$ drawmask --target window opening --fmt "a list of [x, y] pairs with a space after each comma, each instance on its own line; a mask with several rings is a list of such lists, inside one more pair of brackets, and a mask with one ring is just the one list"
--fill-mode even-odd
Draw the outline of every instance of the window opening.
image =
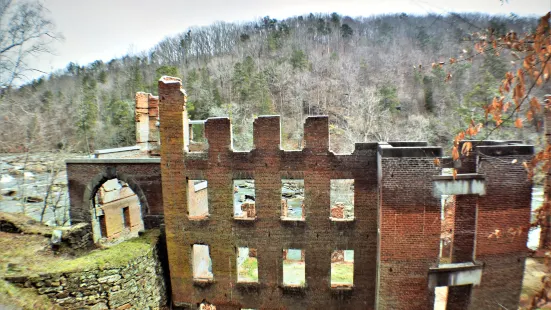
[[234, 180], [233, 185], [233, 195], [234, 217], [237, 219], [256, 219], [255, 190], [255, 185], [254, 180], [246, 179], [248, 180]]
[[354, 250], [334, 250], [331, 255], [331, 287], [349, 287], [353, 286], [354, 260]]
[[332, 220], [354, 220], [354, 179], [335, 179], [330, 181], [330, 216]]
[[302, 179], [299, 180], [295, 179], [283, 179], [282, 182], [281, 193], [282, 215], [282, 219], [293, 220], [304, 220], [304, 180]]
[[237, 255], [237, 270], [238, 274], [237, 281], [247, 283], [254, 283], [258, 282], [258, 266], [257, 253], [256, 249], [249, 248], [245, 247], [239, 247]]
[[193, 220], [198, 220], [205, 219], [209, 216], [208, 203], [208, 184], [206, 180], [188, 180], [188, 210], [189, 218]]
[[283, 285], [291, 287], [304, 287], [306, 283], [305, 276], [305, 254], [304, 250], [298, 249], [284, 249], [283, 252]]
[[210, 257], [209, 246], [200, 244], [194, 244], [192, 249], [193, 275], [193, 279], [197, 281], [211, 281], [214, 279], [212, 271], [212, 261]]

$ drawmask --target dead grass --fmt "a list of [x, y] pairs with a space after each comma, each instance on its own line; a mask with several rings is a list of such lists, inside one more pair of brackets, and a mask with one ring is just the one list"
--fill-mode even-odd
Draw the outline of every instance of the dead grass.
[[5, 281], [0, 279], [0, 309], [11, 310], [19, 309], [32, 310], [52, 310], [63, 309], [58, 306], [51, 303], [49, 299], [45, 296], [40, 296], [30, 289], [24, 289], [18, 288]]

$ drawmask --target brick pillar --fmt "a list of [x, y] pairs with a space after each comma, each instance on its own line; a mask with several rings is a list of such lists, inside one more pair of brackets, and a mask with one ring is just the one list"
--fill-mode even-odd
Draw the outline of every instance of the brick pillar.
[[[256, 200], [255, 205], [258, 218], [262, 221], [259, 229], [265, 229], [273, 232], [266, 235], [258, 242], [258, 259], [259, 263], [258, 276], [260, 283], [265, 283], [269, 287], [276, 287], [281, 284], [283, 275], [282, 262], [286, 253], [282, 252], [288, 248], [276, 245], [280, 228], [281, 204], [281, 178], [279, 171], [281, 162], [280, 155], [280, 116], [262, 116], [255, 119], [253, 125], [253, 136], [254, 152], [257, 159], [255, 166], [255, 182]], [[270, 307], [269, 298], [279, 298], [279, 291], [271, 291], [259, 304], [259, 308]]]
[[180, 79], [168, 77], [164, 77], [159, 80], [159, 100], [161, 140], [161, 173], [163, 188], [163, 197], [166, 237], [172, 292], [172, 300], [175, 305], [180, 305], [191, 302], [189, 292], [191, 288], [188, 284], [192, 276], [192, 270], [189, 265], [191, 261], [191, 247], [184, 243], [184, 224], [187, 219], [187, 202], [186, 195], [187, 191], [185, 173], [183, 146], [182, 113], [185, 108], [186, 99], [182, 90], [182, 84]]
[[432, 176], [440, 174], [440, 169], [434, 165], [434, 157], [440, 157], [442, 152], [441, 148], [429, 147], [391, 147], [387, 145], [379, 145], [379, 187], [380, 191], [379, 206], [379, 245], [377, 305], [377, 309], [407, 310], [412, 309], [434, 309], [434, 290], [430, 290], [428, 284], [428, 276], [429, 268], [438, 266], [441, 223], [440, 218], [440, 200], [432, 196]]
[[136, 134], [136, 143], [140, 148], [142, 150], [148, 150], [149, 128], [149, 98], [150, 94], [143, 92], [137, 92], [135, 98], [135, 112]]
[[159, 114], [159, 98], [148, 93], [142, 92], [137, 92], [135, 98], [135, 112], [136, 134], [136, 145], [139, 146], [142, 151], [152, 151], [155, 153], [159, 153], [159, 129], [157, 126], [157, 122]]
[[[539, 248], [546, 250], [551, 249], [551, 212], [548, 211], [544, 222], [541, 226], [540, 239]], [[544, 110], [544, 118], [545, 136], [545, 140], [547, 145], [551, 145], [551, 109], [547, 106]], [[551, 174], [548, 173], [545, 179], [544, 188], [544, 203], [549, 203], [551, 200]], [[546, 104], [549, 104], [549, 95], [546, 95]]]
[[[454, 232], [452, 251], [452, 263], [472, 262], [475, 242], [476, 224], [476, 212], [478, 195], [456, 195], [455, 209]], [[464, 286], [450, 286], [448, 291], [447, 310], [468, 310], [471, 298], [471, 285]]]
[[[205, 298], [221, 309], [239, 309], [239, 305], [234, 304], [230, 297], [238, 292], [235, 286], [236, 272], [235, 268], [237, 258], [235, 238], [233, 234], [233, 209], [232, 204], [233, 198], [232, 163], [232, 132], [229, 118], [209, 118], [205, 124], [205, 135], [208, 141], [208, 168], [204, 173], [208, 182], [208, 198], [210, 219], [204, 223], [198, 223], [202, 229], [194, 231], [191, 235], [185, 239], [187, 243], [206, 242], [210, 247], [211, 258], [213, 263], [212, 267], [215, 283], [204, 289], [194, 287], [191, 293], [194, 300], [199, 301]], [[260, 248], [253, 244], [251, 248]]]
[[159, 114], [159, 99], [157, 96], [153, 96], [149, 94], [148, 99], [148, 114], [149, 118], [148, 123], [149, 130], [148, 137], [148, 149], [151, 153], [155, 154], [159, 154], [159, 138], [160, 140], [159, 131], [159, 127], [157, 126], [158, 122]]
[[472, 292], [470, 309], [517, 309], [522, 288], [525, 259], [528, 253], [526, 245], [530, 220], [531, 197], [532, 183], [527, 177], [526, 171], [521, 162], [528, 161], [532, 158], [534, 150], [533, 146], [521, 145], [487, 145], [475, 147], [479, 154], [479, 173], [484, 174], [486, 179], [486, 195], [478, 197], [478, 209], [476, 223], [476, 238], [475, 261], [484, 265], [482, 277], [480, 285], [472, 287]]
[[304, 127], [304, 133], [305, 149], [315, 150], [316, 151], [327, 152], [329, 145], [329, 132], [328, 117], [324, 116], [317, 116], [313, 117], [311, 116], [306, 119]]
[[[307, 117], [304, 124], [304, 147], [303, 152], [306, 156], [304, 161], [305, 167], [304, 171], [305, 191], [305, 196], [303, 213], [308, 224], [311, 235], [309, 242], [305, 245], [306, 279], [308, 287], [319, 294], [327, 296], [331, 294], [330, 287], [330, 277], [326, 276], [331, 274], [331, 254], [333, 249], [347, 249], [343, 247], [344, 240], [339, 240], [333, 243], [322, 237], [318, 238], [317, 236], [322, 236], [331, 230], [329, 218], [330, 212], [330, 185], [331, 173], [326, 169], [320, 167], [330, 167], [330, 162], [328, 157], [329, 139], [329, 125], [327, 116]], [[316, 303], [312, 304], [312, 308], [320, 309], [326, 307], [332, 309], [337, 308], [333, 305]], [[343, 308], [348, 308], [353, 306], [343, 303]]]

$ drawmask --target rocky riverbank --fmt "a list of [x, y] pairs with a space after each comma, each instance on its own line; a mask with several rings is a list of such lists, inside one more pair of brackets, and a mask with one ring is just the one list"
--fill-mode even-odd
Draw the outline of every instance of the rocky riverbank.
[[44, 152], [42, 153], [7, 154], [0, 154], [0, 212], [21, 213], [51, 226], [61, 226], [70, 224], [68, 209], [69, 204], [65, 163], [66, 158], [87, 157], [81, 154], [61, 152]]

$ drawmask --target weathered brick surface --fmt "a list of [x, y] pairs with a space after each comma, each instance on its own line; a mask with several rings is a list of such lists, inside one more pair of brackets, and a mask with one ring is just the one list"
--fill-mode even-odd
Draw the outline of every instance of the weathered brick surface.
[[[530, 220], [531, 182], [527, 177], [526, 172], [521, 163], [530, 159], [531, 155], [514, 155], [496, 156], [492, 153], [491, 156], [482, 155], [479, 160], [478, 171], [486, 176], [487, 187], [485, 196], [479, 197], [477, 213], [475, 261], [485, 264], [481, 285], [472, 289], [472, 300], [470, 309], [495, 309], [500, 307], [516, 310], [521, 292], [525, 258], [528, 253], [526, 246], [528, 236], [527, 230]], [[524, 147], [508, 146], [512, 149]]]
[[[452, 286], [448, 288], [448, 294], [447, 301], [446, 310], [468, 310], [471, 302], [471, 295], [472, 285], [463, 285], [461, 286]], [[489, 308], [492, 309], [494, 308]]]
[[[233, 152], [231, 148], [231, 132], [229, 119], [221, 118], [208, 120], [205, 128], [209, 151], [202, 155], [182, 153], [181, 127], [172, 125], [181, 123], [182, 97], [178, 97], [174, 84], [160, 83], [160, 101], [164, 198], [167, 236], [174, 304], [191, 305], [206, 299], [222, 309], [259, 308], [315, 309], [344, 307], [349, 308], [373, 309], [375, 297], [376, 225], [377, 192], [376, 173], [376, 145], [359, 145], [352, 155], [337, 156], [328, 151], [328, 118], [309, 119], [305, 126], [306, 148], [302, 151], [287, 152], [280, 150], [280, 117], [259, 117], [254, 122], [254, 150], [250, 152]], [[334, 223], [330, 221], [330, 182], [332, 178], [355, 179], [355, 209], [356, 221], [351, 223]], [[338, 249], [355, 249], [354, 289], [348, 296], [331, 293], [330, 283], [331, 253]], [[281, 179], [305, 179], [305, 222], [281, 222]], [[307, 288], [299, 293], [282, 289], [282, 250], [288, 248], [303, 249], [305, 254]], [[257, 221], [245, 223], [232, 219], [233, 179], [255, 179], [255, 204]], [[187, 216], [185, 179], [206, 179], [208, 183], [209, 209], [210, 219], [202, 221], [190, 221]], [[240, 287], [236, 282], [236, 247], [248, 247], [257, 249], [259, 285], [253, 288]], [[194, 243], [209, 244], [215, 283], [202, 287], [193, 284], [191, 269], [191, 248]]]
[[141, 211], [146, 228], [158, 226], [159, 218], [162, 218], [163, 212], [162, 187], [161, 185], [160, 166], [158, 162], [154, 160], [150, 163], [140, 162], [130, 162], [126, 160], [119, 161], [110, 159], [108, 160], [91, 160], [73, 161], [67, 161], [67, 173], [70, 202], [70, 215], [72, 223], [91, 223], [91, 206], [90, 202], [97, 191], [107, 180], [117, 178], [127, 183], [132, 190], [138, 197], [140, 201]]
[[452, 263], [472, 262], [475, 245], [476, 221], [476, 214], [478, 198], [478, 195], [456, 195], [455, 200], [454, 231], [452, 254]]
[[[458, 286], [449, 288], [448, 309], [495, 309], [500, 306], [514, 309], [518, 303], [526, 253], [527, 226], [529, 222], [531, 187], [521, 163], [530, 158], [534, 149], [504, 141], [489, 141], [477, 144], [471, 156], [465, 158], [458, 172], [485, 174], [487, 185], [485, 197], [456, 195], [454, 207], [441, 223], [441, 200], [433, 195], [433, 176], [441, 173], [434, 163], [434, 157], [441, 157], [441, 149], [421, 142], [359, 143], [351, 155], [336, 155], [329, 151], [328, 117], [308, 117], [304, 126], [304, 149], [299, 151], [280, 150], [280, 118], [276, 116], [258, 117], [253, 124], [254, 149], [249, 152], [233, 152], [232, 147], [231, 124], [228, 118], [211, 118], [205, 123], [206, 151], [187, 152], [189, 128], [185, 103], [186, 97], [179, 79], [164, 76], [159, 83], [159, 104], [161, 155], [160, 162], [106, 160], [67, 163], [73, 222], [90, 222], [90, 198], [104, 181], [116, 177], [126, 182], [139, 197], [145, 224], [156, 222], [164, 215], [173, 304], [194, 309], [204, 299], [221, 309], [255, 308], [260, 309], [433, 309], [434, 291], [428, 288], [428, 270], [439, 265], [439, 246], [442, 229], [448, 230], [453, 241], [451, 257], [453, 262], [476, 262], [485, 266], [480, 287]], [[354, 250], [354, 287], [349, 291], [332, 291], [330, 280], [332, 253], [338, 250]], [[281, 220], [288, 208], [281, 209], [281, 179], [304, 179], [304, 219], [300, 221]], [[332, 179], [354, 179], [354, 221], [345, 222], [331, 221], [330, 217], [341, 217], [342, 207], [331, 209], [330, 186]], [[306, 273], [306, 288], [291, 291], [283, 285], [283, 249], [303, 249]], [[255, 207], [246, 207], [249, 219], [256, 214], [254, 221], [233, 218], [233, 180], [253, 179], [255, 183]], [[254, 248], [258, 264], [258, 286], [237, 284], [237, 247]], [[214, 283], [194, 283], [192, 273], [192, 244], [205, 244], [209, 246]], [[188, 217], [189, 180], [207, 180], [208, 217], [199, 219]]]
[[440, 169], [434, 165], [433, 156], [419, 157], [389, 157], [379, 156], [379, 183], [381, 195], [379, 209], [379, 244], [378, 309], [432, 309], [434, 301], [434, 291], [429, 290], [427, 273], [430, 267], [436, 267], [438, 263], [440, 234], [441, 229], [440, 214], [440, 200], [432, 197], [432, 176], [440, 174]]
[[149, 93], [137, 92], [135, 98], [135, 110], [136, 132], [136, 143], [141, 149], [155, 152], [158, 150], [159, 142], [159, 130], [157, 126], [158, 108], [159, 98]]

